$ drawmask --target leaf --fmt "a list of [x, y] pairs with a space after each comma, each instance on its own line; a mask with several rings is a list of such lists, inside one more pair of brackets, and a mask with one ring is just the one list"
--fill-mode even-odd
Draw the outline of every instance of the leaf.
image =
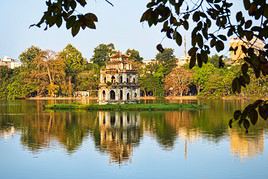
[[164, 48], [163, 48], [162, 44], [158, 44], [156, 47], [159, 52], [163, 53], [164, 52]]
[[250, 127], [250, 124], [248, 120], [246, 119], [243, 120], [243, 125], [246, 130]]
[[232, 128], [232, 124], [233, 120], [231, 119], [230, 118], [228, 125], [229, 123], [229, 127]]
[[182, 44], [182, 36], [180, 34], [180, 32], [179, 34], [176, 30], [176, 32], [173, 33], [175, 33], [174, 36], [176, 42], [180, 47]]
[[267, 104], [265, 105], [259, 106], [258, 110], [261, 117], [265, 120], [267, 120], [268, 118], [268, 108]]
[[56, 24], [58, 28], [61, 27], [62, 23], [62, 17], [58, 16], [56, 22]]
[[249, 84], [250, 82], [250, 76], [247, 74], [243, 74], [244, 79], [246, 84]]
[[251, 27], [252, 25], [252, 20], [247, 20], [245, 23], [245, 28], [247, 29]]
[[237, 11], [236, 18], [236, 19], [238, 22], [241, 21], [243, 16], [241, 11], [239, 11], [238, 13]]
[[189, 29], [189, 25], [188, 21], [183, 21], [183, 27], [186, 29], [184, 30], [188, 30]]
[[199, 47], [202, 48], [204, 44], [203, 42], [203, 38], [201, 34], [199, 32], [196, 37], [196, 40]]
[[67, 19], [66, 24], [66, 28], [69, 29], [73, 26], [76, 20], [76, 16], [71, 16]]
[[201, 54], [199, 53], [197, 54], [197, 58], [198, 66], [201, 67], [202, 67], [203, 60], [202, 62]]
[[98, 19], [96, 15], [92, 13], [88, 13], [84, 15], [86, 19], [91, 21], [98, 22]]
[[198, 22], [200, 19], [200, 15], [199, 11], [197, 11], [193, 14], [192, 18], [194, 22]]
[[250, 0], [243, 0], [243, 3], [246, 10], [248, 10], [249, 9], [251, 4], [250, 5]]
[[216, 48], [217, 52], [219, 52], [223, 50], [224, 48], [224, 43], [223, 42], [219, 40], [219, 41], [216, 42]]
[[72, 27], [71, 31], [74, 38], [76, 35], [77, 35], [80, 29], [80, 24], [77, 20]]
[[240, 82], [239, 84], [239, 79], [237, 76], [232, 82], [232, 89], [234, 93], [237, 92], [239, 92], [240, 94], [241, 89]]
[[221, 40], [226, 41], [227, 39], [225, 35], [218, 35], [218, 36]]
[[252, 110], [250, 110], [248, 116], [252, 124], [255, 125], [257, 122], [258, 118], [258, 114], [256, 110], [254, 109]]
[[241, 114], [241, 110], [236, 110], [234, 113], [233, 118], [236, 120], [238, 120], [242, 113]]
[[260, 104], [264, 102], [264, 100], [260, 100], [262, 99], [258, 100], [257, 100], [252, 104], [254, 108], [257, 108]]
[[195, 65], [196, 63], [196, 56], [194, 55], [195, 56], [191, 56], [190, 61], [190, 63], [189, 66], [191, 70]]
[[243, 74], [247, 74], [248, 70], [248, 64], [244, 63], [241, 67], [242, 72]]

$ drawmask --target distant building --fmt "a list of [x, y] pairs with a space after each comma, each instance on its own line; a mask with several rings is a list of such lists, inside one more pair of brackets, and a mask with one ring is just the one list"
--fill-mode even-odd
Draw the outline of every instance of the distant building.
[[4, 58], [0, 59], [0, 66], [5, 66], [9, 68], [9, 69], [13, 69], [18, 67], [21, 66], [21, 63], [18, 61], [9, 57], [5, 56]]
[[246, 56], [242, 50], [242, 46], [245, 46], [246, 48], [252, 45], [253, 45], [253, 48], [258, 49], [260, 50], [264, 48], [265, 44], [262, 40], [254, 38], [250, 41], [248, 41], [245, 39], [241, 40], [240, 38], [232, 38], [230, 41], [230, 48], [235, 49], [237, 50], [235, 51], [230, 51], [230, 57], [234, 64], [235, 63], [240, 63], [241, 59], [242, 59]]
[[137, 71], [132, 68], [132, 62], [129, 58], [129, 56], [117, 52], [111, 56], [109, 61], [107, 63], [105, 68], [101, 70], [100, 75], [100, 81], [98, 95], [98, 99], [99, 103], [105, 103], [124, 102], [122, 103], [129, 102], [134, 102], [139, 100], [140, 94], [140, 87], [138, 81], [138, 76]]
[[183, 56], [178, 58], [177, 57], [176, 62], [177, 66], [180, 67], [185, 65], [189, 63], [190, 59], [190, 56]]
[[90, 95], [89, 91], [76, 91], [75, 93], [74, 91], [74, 96], [77, 97], [89, 97]]

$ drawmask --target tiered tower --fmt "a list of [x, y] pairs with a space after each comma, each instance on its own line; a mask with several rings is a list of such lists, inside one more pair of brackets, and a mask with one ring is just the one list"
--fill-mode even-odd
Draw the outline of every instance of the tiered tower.
[[99, 86], [98, 97], [99, 103], [103, 104], [110, 103], [126, 103], [137, 102], [140, 97], [140, 87], [138, 81], [138, 76], [137, 71], [133, 69], [132, 64], [133, 62], [128, 58], [130, 57], [119, 52], [112, 55], [106, 65], [105, 69], [101, 70], [100, 75], [100, 82]]

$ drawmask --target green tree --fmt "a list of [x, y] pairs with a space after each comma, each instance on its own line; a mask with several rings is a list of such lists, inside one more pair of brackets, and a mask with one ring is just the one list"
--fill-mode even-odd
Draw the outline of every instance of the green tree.
[[163, 84], [164, 80], [164, 68], [161, 64], [157, 64], [156, 61], [154, 61], [144, 66], [146, 67], [139, 71], [139, 81], [141, 90], [143, 91], [145, 96], [151, 95], [159, 97], [163, 96], [164, 92], [164, 88]]
[[91, 59], [92, 62], [99, 65], [100, 66], [104, 66], [107, 61], [108, 61], [110, 56], [113, 52], [115, 48], [114, 46], [115, 45], [111, 43], [109, 44], [101, 44], [97, 46], [94, 50], [94, 53]]
[[174, 50], [170, 48], [165, 48], [163, 52], [158, 53], [155, 58], [156, 58], [157, 62], [163, 65], [164, 69], [164, 76], [168, 75], [171, 72], [173, 68], [177, 66], [176, 63], [176, 59], [174, 54]]
[[98, 90], [99, 80], [100, 68], [97, 64], [89, 63], [88, 63], [85, 68], [84, 70], [79, 73], [78, 74], [76, 84], [76, 90], [81, 91], [85, 91], [89, 90], [94, 91]]
[[19, 59], [23, 64], [24, 65], [31, 65], [31, 64], [34, 59], [41, 51], [41, 49], [40, 48], [35, 46], [30, 46], [32, 47], [28, 48], [23, 52], [19, 55]]
[[59, 54], [60, 58], [62, 58], [65, 64], [65, 73], [67, 78], [68, 88], [68, 95], [71, 96], [72, 96], [73, 92], [73, 87], [74, 89], [76, 83], [77, 74], [82, 71], [86, 63], [86, 61], [83, 57], [80, 51], [78, 51], [75, 47], [70, 44], [68, 44]]
[[213, 64], [209, 63], [208, 63], [204, 65], [203, 66], [202, 68], [196, 67], [193, 68], [194, 73], [193, 74], [193, 81], [197, 88], [198, 93], [200, 93], [202, 89], [204, 89], [206, 85], [206, 84], [210, 79], [211, 75], [215, 72], [216, 68]]
[[143, 59], [144, 58], [140, 56], [139, 51], [138, 51], [134, 49], [128, 49], [126, 52], [126, 54], [130, 56], [129, 58], [132, 60], [139, 62], [142, 62]]
[[220, 62], [219, 59], [223, 58], [217, 54], [216, 54], [214, 55], [213, 55], [209, 57], [208, 58], [208, 62], [209, 62], [215, 66], [217, 68], [225, 66], [224, 65], [223, 61], [221, 60]]

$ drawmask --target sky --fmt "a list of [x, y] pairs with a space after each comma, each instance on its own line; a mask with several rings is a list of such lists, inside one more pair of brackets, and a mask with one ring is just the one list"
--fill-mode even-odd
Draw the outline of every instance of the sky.
[[[157, 53], [156, 45], [161, 42], [165, 35], [159, 31], [161, 31], [160, 25], [159, 27], [148, 28], [147, 23], [140, 23], [140, 18], [142, 14], [146, 9], [146, 1], [142, 0], [112, 0], [114, 7], [111, 6], [103, 0], [89, 0], [86, 9], [81, 9], [81, 12], [94, 12], [98, 17], [97, 30], [92, 30], [88, 29], [80, 31], [76, 37], [72, 37], [71, 32], [65, 28], [65, 23], [61, 28], [53, 27], [44, 32], [43, 28], [36, 28], [38, 27], [29, 28], [30, 25], [38, 22], [46, 8], [45, 4], [45, 0], [6, 0], [0, 2], [0, 20], [1, 24], [0, 31], [0, 57], [7, 56], [18, 59], [20, 53], [32, 45], [37, 46], [44, 50], [49, 49], [57, 52], [62, 50], [66, 45], [70, 43], [80, 50], [85, 58], [90, 59], [92, 56], [95, 47], [102, 43], [114, 43], [116, 49], [124, 52], [129, 48], [138, 50], [145, 60], [153, 59]], [[184, 47], [178, 47], [174, 41], [166, 38], [161, 44], [165, 47], [173, 48], [177, 57], [183, 56], [184, 52]], [[185, 34], [187, 43], [187, 50], [190, 45], [190, 32], [187, 33], [183, 32]]]

